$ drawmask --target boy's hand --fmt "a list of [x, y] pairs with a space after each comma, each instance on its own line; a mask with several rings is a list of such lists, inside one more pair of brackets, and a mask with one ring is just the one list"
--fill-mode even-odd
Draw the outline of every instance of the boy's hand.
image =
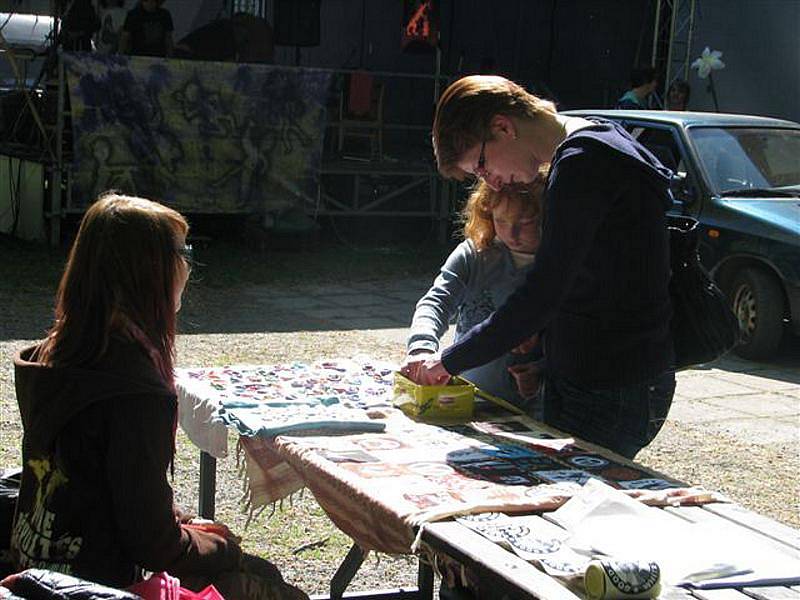
[[446, 385], [449, 381], [451, 376], [444, 367], [438, 353], [424, 355], [424, 360], [414, 365], [412, 377], [412, 369], [408, 369], [408, 375], [401, 370], [401, 372], [414, 382], [423, 385]]

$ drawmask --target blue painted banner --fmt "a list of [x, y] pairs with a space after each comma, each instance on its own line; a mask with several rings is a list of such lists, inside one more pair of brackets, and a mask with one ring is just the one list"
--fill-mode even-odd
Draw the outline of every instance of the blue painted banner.
[[185, 212], [222, 213], [277, 211], [297, 204], [302, 196], [316, 197], [326, 115], [325, 109], [331, 74], [319, 70], [267, 65], [191, 61], [67, 52], [64, 56], [70, 94], [74, 148], [73, 171], [73, 206], [84, 208], [101, 192], [110, 189], [154, 199]]

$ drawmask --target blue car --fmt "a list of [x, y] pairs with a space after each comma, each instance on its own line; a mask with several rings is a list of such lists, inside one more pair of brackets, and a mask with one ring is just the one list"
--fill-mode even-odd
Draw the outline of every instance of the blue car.
[[601, 117], [620, 122], [628, 131], [675, 173], [673, 191], [676, 201], [674, 212], [694, 217], [701, 223], [701, 233], [700, 260], [729, 299], [742, 327], [743, 341], [734, 352], [747, 359], [764, 359], [774, 354], [787, 330], [800, 336], [800, 123], [754, 116], [706, 113], [656, 111], [583, 110], [566, 112], [572, 115]]

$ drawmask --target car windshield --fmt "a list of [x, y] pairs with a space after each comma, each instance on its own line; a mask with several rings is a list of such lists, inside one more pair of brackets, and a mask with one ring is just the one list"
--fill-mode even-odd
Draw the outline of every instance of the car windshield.
[[708, 128], [690, 128], [689, 134], [696, 148], [703, 167], [716, 193], [721, 194], [743, 190], [765, 190], [800, 187], [800, 130], [758, 127], [724, 128], [720, 127]]

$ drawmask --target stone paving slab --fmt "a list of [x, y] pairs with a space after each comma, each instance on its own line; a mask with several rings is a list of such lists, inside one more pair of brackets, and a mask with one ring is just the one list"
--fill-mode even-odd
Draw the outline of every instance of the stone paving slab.
[[383, 341], [395, 344], [397, 348], [396, 355], [389, 357], [382, 357], [388, 360], [396, 361], [400, 363], [404, 357], [405, 353], [405, 347], [408, 331], [406, 327], [397, 327], [393, 328], [374, 329], [366, 331], [368, 334]]
[[[330, 304], [321, 308], [305, 309], [301, 309], [302, 312], [311, 317], [328, 321], [338, 329], [357, 329], [354, 322], [365, 315], [359, 307], [337, 306]], [[385, 325], [388, 320], [383, 317], [371, 317], [374, 319], [378, 319]]]
[[683, 397], [693, 399], [701, 399], [725, 396], [736, 394], [743, 395], [753, 393], [754, 388], [745, 385], [741, 385], [734, 381], [728, 381], [708, 375], [704, 377], [695, 377], [685, 378], [680, 374], [678, 375], [676, 392]]
[[668, 420], [690, 424], [704, 424], [716, 422], [733, 417], [747, 418], [753, 415], [730, 408], [723, 408], [703, 401], [691, 400], [677, 396], [673, 399], [673, 403], [668, 416]]
[[390, 301], [386, 301], [382, 304], [373, 306], [362, 306], [364, 313], [373, 316], [386, 316], [391, 315], [391, 319], [398, 323], [403, 324], [407, 327], [410, 325], [414, 310], [414, 306], [406, 303], [398, 303]]
[[730, 396], [719, 398], [712, 398], [705, 400], [707, 404], [725, 409], [732, 410], [758, 417], [771, 417], [800, 416], [800, 402], [790, 397], [768, 392], [739, 396]]
[[[791, 417], [785, 417], [778, 419], [778, 421], [792, 425], [797, 428], [798, 436], [800, 436], [800, 416], [796, 415]], [[793, 448], [793, 452], [800, 452], [800, 447]], [[800, 439], [797, 441], [800, 442]]]
[[428, 288], [420, 291], [414, 290], [405, 290], [393, 291], [391, 294], [391, 298], [398, 301], [406, 303], [413, 308], [421, 297], [427, 292]]
[[[351, 293], [347, 294], [337, 295], [332, 295], [328, 297], [329, 302], [338, 306], [357, 307], [364, 307], [368, 306], [379, 307], [384, 306], [387, 302], [386, 298], [378, 295], [369, 293], [355, 294]], [[384, 309], [384, 314], [387, 312]]]
[[287, 310], [303, 310], [307, 312], [307, 309], [323, 309], [330, 306], [330, 302], [315, 296], [297, 295], [299, 296], [287, 296], [270, 298], [268, 303], [278, 309]]
[[[378, 330], [381, 332], [385, 331], [387, 324], [387, 319], [384, 317], [359, 316], [347, 320], [347, 327], [342, 327], [343, 329], [362, 330]], [[403, 338], [403, 348], [404, 346], [405, 338]]]
[[800, 400], [800, 388], [794, 388], [796, 389], [791, 389], [781, 390], [780, 394], [784, 395], [799, 399], [797, 400]]
[[241, 290], [241, 294], [249, 298], [271, 298], [271, 299], [292, 297], [292, 298], [308, 296], [294, 288], [275, 287], [274, 285], [252, 285]]
[[306, 287], [296, 288], [296, 290], [303, 291], [309, 296], [313, 295], [319, 298], [325, 298], [330, 296], [343, 295], [351, 295], [355, 292], [353, 286], [348, 285], [328, 284], [316, 285], [312, 287]]
[[768, 391], [777, 391], [797, 389], [800, 385], [797, 381], [792, 381], [786, 372], [774, 370], [770, 371], [765, 371], [761, 370], [753, 372], [728, 372], [720, 369], [716, 369], [712, 372], [711, 376], [716, 379], [732, 382], [738, 385], [744, 385], [756, 389]]
[[709, 375], [713, 372], [713, 368], [699, 367], [695, 367], [695, 368], [679, 371], [676, 375], [679, 380], [688, 380], [698, 378], [705, 377]]
[[414, 279], [394, 279], [390, 281], [370, 282], [357, 284], [356, 288], [363, 289], [371, 289], [392, 295], [396, 292], [403, 293], [409, 292], [423, 294], [428, 290], [434, 279], [433, 273], [430, 278], [426, 280]]
[[707, 423], [703, 425], [711, 430], [716, 430], [723, 434], [735, 437], [739, 440], [757, 445], [776, 443], [800, 443], [800, 430], [797, 423], [786, 419], [741, 417], [723, 420], [715, 423]]

